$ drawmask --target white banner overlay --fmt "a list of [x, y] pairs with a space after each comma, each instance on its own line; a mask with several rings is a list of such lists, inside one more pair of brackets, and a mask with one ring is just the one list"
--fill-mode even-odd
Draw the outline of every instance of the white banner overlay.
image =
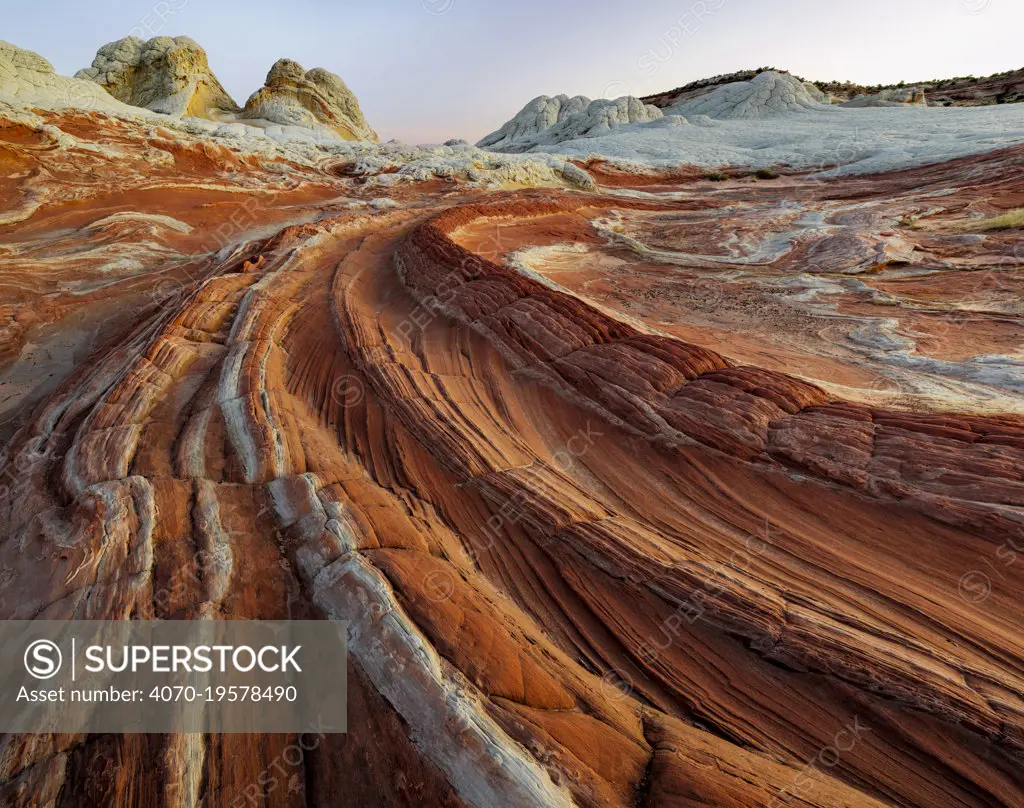
[[346, 731], [346, 623], [331, 621], [0, 621], [0, 733], [340, 733]]

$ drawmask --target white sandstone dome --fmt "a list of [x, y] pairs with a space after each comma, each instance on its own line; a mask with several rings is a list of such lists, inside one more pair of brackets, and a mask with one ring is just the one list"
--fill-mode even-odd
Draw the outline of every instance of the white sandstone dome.
[[825, 106], [825, 96], [819, 91], [815, 94], [801, 81], [788, 74], [766, 70], [748, 81], [736, 82], [720, 86], [705, 95], [669, 107], [666, 112], [691, 118], [698, 115], [720, 120], [753, 120], [821, 109]]
[[582, 96], [570, 97], [564, 93], [553, 97], [542, 95], [528, 102], [516, 115], [497, 130], [486, 136], [477, 143], [478, 147], [501, 151], [519, 142], [533, 138], [568, 118], [581, 113], [591, 103], [589, 98]]
[[632, 96], [625, 96], [615, 99], [603, 99], [591, 100], [583, 96], [571, 97], [560, 95], [555, 97], [541, 96], [528, 103], [517, 115], [498, 130], [482, 139], [477, 145], [494, 151], [513, 152], [526, 152], [538, 146], [548, 146], [583, 137], [599, 137], [625, 125], [644, 123], [662, 118], [663, 114], [661, 110]]
[[298, 63], [289, 59], [280, 59], [271, 68], [267, 75], [264, 87], [252, 94], [247, 101], [242, 115], [246, 118], [267, 121], [283, 125], [329, 130], [342, 139], [379, 142], [379, 138], [364, 117], [356, 97], [340, 77], [322, 68], [314, 68], [307, 71]]
[[119, 102], [94, 83], [58, 75], [49, 61], [35, 53], [0, 40], [0, 99], [15, 106], [35, 106], [48, 109], [60, 109], [70, 107], [88, 110], [100, 110], [130, 115], [132, 109]]
[[206, 53], [193, 39], [183, 36], [173, 38], [164, 36], [145, 41], [137, 37], [129, 37], [109, 43], [99, 49], [91, 67], [78, 71], [76, 78], [93, 81], [123, 103], [166, 114], [222, 120], [239, 109], [211, 71]]

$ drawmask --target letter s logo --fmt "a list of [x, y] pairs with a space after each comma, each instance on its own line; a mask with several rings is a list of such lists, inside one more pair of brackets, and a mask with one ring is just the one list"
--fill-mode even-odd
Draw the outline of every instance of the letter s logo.
[[51, 678], [58, 673], [62, 664], [62, 654], [58, 646], [50, 640], [40, 639], [31, 643], [26, 650], [24, 657], [24, 662], [27, 672], [37, 679], [43, 680]]

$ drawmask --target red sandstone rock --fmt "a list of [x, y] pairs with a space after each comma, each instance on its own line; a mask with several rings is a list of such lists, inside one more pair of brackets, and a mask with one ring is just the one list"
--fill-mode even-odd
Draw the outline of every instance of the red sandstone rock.
[[[1020, 176], [1019, 150], [881, 177], [822, 183], [798, 177], [682, 198], [699, 178], [662, 177], [674, 197], [584, 194], [408, 184], [394, 189], [399, 208], [378, 214], [333, 206], [337, 197], [371, 198], [355, 181], [293, 165], [288, 182], [258, 159], [150, 138], [100, 115], [49, 116], [51, 123], [118, 144], [120, 161], [0, 126], [0, 159], [27, 169], [2, 189], [6, 209], [38, 208], [1, 229], [5, 382], [14, 384], [0, 476], [4, 618], [306, 618], [350, 620], [349, 734], [329, 737], [267, 806], [762, 806], [1020, 806], [1024, 777], [1024, 652], [1018, 550], [1024, 503], [1024, 417], [992, 405], [942, 408], [909, 390], [886, 406], [861, 379], [872, 359], [825, 351], [819, 337], [788, 325], [818, 314], [794, 300], [786, 320], [770, 295], [816, 282], [805, 256], [830, 233], [816, 230], [761, 265], [708, 261], [735, 231], [749, 244], [794, 224], [778, 200], [795, 200], [873, 243], [899, 235], [948, 266], [941, 277], [877, 273], [836, 291], [833, 312], [859, 327], [878, 315], [870, 289], [943, 306], [964, 293], [971, 267], [1012, 252], [1009, 236], [957, 241], [965, 209], [986, 213]], [[292, 741], [286, 736], [5, 737], [0, 802], [20, 806], [236, 805], [242, 789]], [[932, 338], [992, 347], [1020, 329], [1019, 315], [1005, 310]], [[750, 274], [715, 286], [713, 312], [731, 311], [732, 343], [702, 308], [709, 277], [746, 267]], [[963, 596], [962, 575], [999, 568], [982, 602]], [[531, 275], [511, 255], [522, 248], [563, 248], [572, 241], [585, 251], [542, 253]], [[930, 312], [885, 304], [891, 318], [925, 328]], [[604, 223], [618, 215], [633, 242], [614, 241]], [[948, 396], [961, 405], [977, 400], [953, 379]], [[779, 342], [757, 331], [760, 310], [774, 326]], [[915, 231], [898, 217], [928, 207]], [[52, 361], [38, 366], [32, 346], [46, 343]], [[130, 255], [137, 263], [111, 270], [110, 255]], [[830, 243], [828, 261], [857, 258]], [[929, 355], [958, 363], [949, 343]], [[763, 275], [794, 284], [765, 290]]]

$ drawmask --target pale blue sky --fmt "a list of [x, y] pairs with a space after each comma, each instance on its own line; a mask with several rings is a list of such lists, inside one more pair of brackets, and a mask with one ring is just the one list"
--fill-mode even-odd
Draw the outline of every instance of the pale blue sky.
[[95, 0], [39, 0], [15, 3], [5, 0], [0, 38], [41, 53], [64, 75], [89, 65], [99, 45], [132, 33], [143, 36], [188, 34], [207, 50], [214, 72], [239, 103], [260, 86], [270, 65], [279, 57], [293, 58], [308, 68], [320, 66], [340, 75], [357, 94], [367, 118], [383, 137], [419, 142], [459, 137], [475, 140], [497, 127], [538, 94], [641, 95], [673, 88], [697, 78], [770, 64], [812, 79], [883, 83], [972, 74], [983, 75], [1024, 66], [1020, 37], [1024, 27], [1024, 0], [864, 0], [845, 4], [830, 0], [545, 0]]

